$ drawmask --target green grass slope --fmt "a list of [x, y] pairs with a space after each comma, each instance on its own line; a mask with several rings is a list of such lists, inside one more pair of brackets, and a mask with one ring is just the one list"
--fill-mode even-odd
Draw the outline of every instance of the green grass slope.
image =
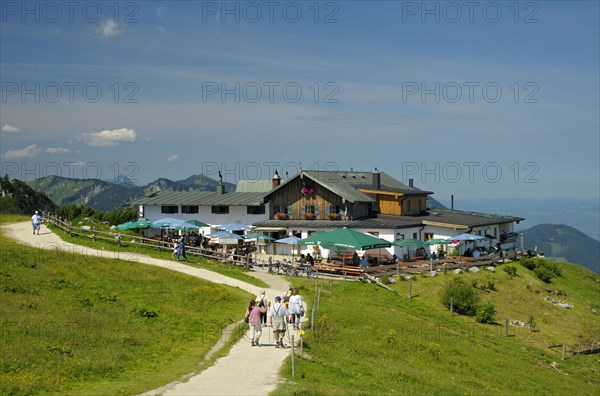
[[[412, 299], [407, 298], [408, 282], [402, 281], [390, 286], [401, 293], [403, 297], [373, 285], [355, 282], [323, 284], [320, 307], [315, 314], [315, 331], [306, 331], [305, 340], [307, 359], [296, 359], [296, 376], [291, 378], [289, 365], [282, 372], [290, 381], [278, 389], [277, 394], [309, 395], [410, 394], [456, 395], [463, 394], [544, 394], [553, 395], [576, 394], [597, 394], [600, 383], [599, 355], [572, 355], [572, 350], [589, 348], [592, 341], [600, 342], [600, 277], [582, 266], [561, 264], [562, 276], [547, 284], [539, 280], [532, 272], [517, 264], [510, 264], [517, 268], [517, 276], [512, 279], [499, 266], [495, 273], [487, 271], [457, 275], [450, 273], [432, 278], [417, 276], [412, 283]], [[496, 305], [496, 324], [480, 324], [472, 317], [453, 315], [440, 302], [440, 294], [445, 284], [460, 276], [468, 285], [476, 284], [482, 302], [491, 301]], [[509, 326], [509, 337], [505, 336], [504, 321], [510, 319], [527, 323], [531, 317], [537, 324], [537, 332], [524, 327]], [[304, 295], [314, 297], [315, 282], [298, 282]], [[546, 297], [574, 304], [572, 309], [563, 308], [546, 301]], [[549, 347], [563, 344], [567, 346], [567, 360], [561, 361], [562, 347]], [[480, 285], [493, 286], [484, 291]]]
[[1, 254], [0, 283], [0, 394], [134, 394], [161, 386], [199, 368], [198, 364], [219, 338], [224, 327], [239, 320], [250, 295], [238, 289], [214, 284], [175, 272], [142, 264], [28, 248], [16, 244], [2, 235], [0, 239]]

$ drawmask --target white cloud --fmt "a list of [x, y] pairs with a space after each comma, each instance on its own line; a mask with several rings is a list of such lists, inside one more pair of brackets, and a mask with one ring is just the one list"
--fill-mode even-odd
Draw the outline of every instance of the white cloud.
[[173, 162], [178, 160], [179, 158], [179, 154], [174, 154], [176, 155], [172, 155], [168, 158], [168, 162]]
[[122, 143], [134, 143], [137, 137], [136, 133], [133, 129], [121, 128], [122, 129], [104, 130], [99, 132], [83, 133], [81, 137], [85, 143], [91, 146], [109, 147], [118, 145]]
[[44, 151], [50, 154], [65, 154], [70, 152], [71, 151], [67, 148], [57, 147], [49, 147]]
[[21, 132], [21, 129], [17, 127], [13, 126], [9, 124], [5, 124], [1, 129], [2, 132], [11, 133], [17, 133]]
[[166, 30], [167, 29], [163, 26], [158, 25], [157, 28], [158, 31], [162, 33], [164, 33]]
[[112, 19], [108, 19], [96, 30], [99, 32], [105, 37], [109, 38], [114, 37], [122, 33], [124, 29], [120, 29], [117, 23], [115, 23]]
[[12, 150], [7, 151], [3, 156], [4, 158], [11, 159], [21, 158], [28, 157], [34, 157], [42, 150], [38, 146], [34, 144], [35, 145], [30, 145], [22, 149]]

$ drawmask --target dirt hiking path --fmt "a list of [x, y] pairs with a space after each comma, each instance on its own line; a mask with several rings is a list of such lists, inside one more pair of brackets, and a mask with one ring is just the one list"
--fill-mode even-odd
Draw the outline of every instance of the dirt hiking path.
[[[285, 359], [291, 352], [291, 348], [278, 349], [273, 342], [272, 328], [264, 327], [260, 347], [251, 347], [247, 337], [243, 338], [233, 346], [228, 355], [217, 360], [215, 364], [198, 374], [192, 375], [184, 382], [176, 382], [145, 393], [147, 395], [265, 395], [275, 390], [280, 380], [278, 373]], [[45, 249], [57, 249], [71, 253], [110, 258], [118, 258], [129, 261], [157, 266], [204, 279], [212, 282], [240, 288], [254, 295], [258, 294], [263, 288], [210, 271], [192, 267], [173, 261], [158, 259], [135, 253], [122, 253], [93, 249], [63, 241], [43, 224], [39, 235], [32, 235], [32, 228], [30, 222], [22, 222], [1, 227], [4, 234], [25, 245]], [[251, 272], [250, 275], [266, 282], [270, 287], [264, 289], [268, 298], [272, 301], [276, 295], [281, 295], [290, 285], [281, 277], [262, 272]], [[290, 334], [298, 338], [298, 332], [290, 328]], [[244, 307], [240, 307], [240, 318], [243, 317]], [[226, 341], [227, 331], [222, 337], [221, 342]]]

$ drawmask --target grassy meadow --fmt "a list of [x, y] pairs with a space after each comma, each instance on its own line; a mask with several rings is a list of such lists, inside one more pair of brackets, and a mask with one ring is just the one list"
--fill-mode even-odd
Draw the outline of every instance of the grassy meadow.
[[[220, 337], [222, 329], [241, 318], [250, 295], [238, 289], [215, 284], [164, 269], [124, 261], [23, 247], [0, 234], [1, 262], [0, 277], [0, 394], [11, 395], [47, 393], [52, 394], [134, 394], [161, 386], [178, 379], [183, 375], [201, 369], [198, 364]], [[2, 223], [25, 219], [2, 215]], [[232, 338], [241, 337], [241, 328]]]
[[[563, 274], [548, 284], [542, 282], [530, 271], [516, 263], [511, 263], [518, 271], [512, 280], [500, 265], [495, 272], [485, 271], [457, 275], [451, 272], [431, 278], [418, 275], [412, 282], [412, 299], [408, 299], [408, 281], [401, 281], [389, 286], [401, 293], [402, 297], [375, 285], [356, 282], [322, 282], [320, 307], [315, 316], [315, 331], [305, 333], [306, 359], [296, 359], [296, 376], [292, 379], [290, 361], [282, 371], [288, 382], [278, 388], [277, 394], [311, 395], [414, 394], [452, 395], [471, 394], [544, 394], [553, 395], [576, 394], [597, 394], [600, 387], [599, 355], [571, 355], [573, 350], [590, 348], [592, 341], [600, 342], [600, 276], [580, 266], [559, 264]], [[458, 276], [470, 285], [475, 285], [482, 303], [489, 301], [494, 303], [497, 311], [495, 323], [480, 324], [471, 316], [452, 315], [440, 301], [440, 294], [445, 284]], [[536, 324], [536, 332], [524, 327], [509, 326], [509, 337], [505, 336], [505, 318], [529, 323], [531, 316]], [[315, 281], [297, 281], [303, 295], [314, 298]], [[547, 296], [575, 305], [572, 309], [561, 308], [544, 300]], [[566, 360], [561, 360], [562, 344], [567, 345]], [[561, 290], [566, 296], [553, 293]]]

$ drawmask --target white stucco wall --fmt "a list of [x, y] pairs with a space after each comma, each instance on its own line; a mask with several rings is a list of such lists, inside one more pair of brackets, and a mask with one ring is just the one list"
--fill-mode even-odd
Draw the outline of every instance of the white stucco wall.
[[214, 226], [232, 223], [239, 223], [249, 225], [261, 221], [268, 220], [269, 207], [267, 203], [265, 206], [265, 214], [257, 215], [251, 215], [247, 214], [247, 206], [229, 206], [229, 214], [213, 214], [210, 206], [199, 206], [199, 213], [193, 214], [187, 214], [181, 213], [181, 206], [179, 206], [179, 213], [171, 214], [161, 213], [161, 205], [144, 205], [144, 217], [153, 221], [158, 220], [162, 218], [169, 217], [185, 220], [195, 219]]

